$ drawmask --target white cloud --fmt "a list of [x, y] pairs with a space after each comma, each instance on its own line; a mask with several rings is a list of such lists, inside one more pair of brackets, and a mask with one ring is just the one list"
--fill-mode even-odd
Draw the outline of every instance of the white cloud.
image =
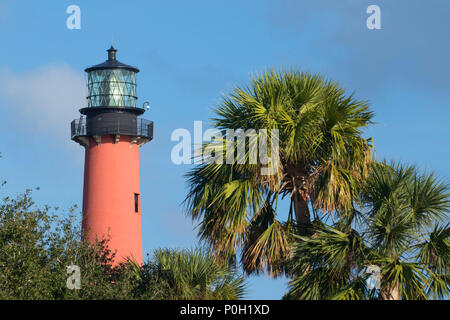
[[63, 63], [58, 63], [41, 67], [34, 70], [21, 73], [16, 73], [8, 69], [0, 69], [0, 96], [3, 103], [0, 113], [6, 113], [14, 121], [20, 122], [21, 128], [27, 128], [45, 135], [51, 135], [53, 139], [65, 144], [70, 143], [70, 122], [79, 116], [78, 110], [86, 105], [87, 90], [84, 75], [80, 72]]

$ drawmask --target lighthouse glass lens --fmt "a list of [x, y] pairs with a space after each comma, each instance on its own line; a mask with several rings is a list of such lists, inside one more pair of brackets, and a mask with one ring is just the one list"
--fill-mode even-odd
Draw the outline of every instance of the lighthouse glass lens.
[[105, 69], [103, 70], [96, 70], [89, 72], [88, 79], [88, 86], [89, 94], [88, 99], [89, 107], [136, 107], [136, 73], [125, 69]]

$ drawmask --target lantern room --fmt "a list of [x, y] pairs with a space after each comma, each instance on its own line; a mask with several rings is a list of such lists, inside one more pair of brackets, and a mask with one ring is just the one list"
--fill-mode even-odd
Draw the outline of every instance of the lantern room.
[[119, 62], [116, 58], [116, 54], [117, 50], [112, 46], [108, 51], [108, 60], [101, 64], [96, 65], [85, 70], [88, 74], [88, 108], [94, 108], [98, 107], [107, 108], [136, 108], [136, 102], [137, 98], [136, 89], [136, 74], [140, 71], [136, 68]]

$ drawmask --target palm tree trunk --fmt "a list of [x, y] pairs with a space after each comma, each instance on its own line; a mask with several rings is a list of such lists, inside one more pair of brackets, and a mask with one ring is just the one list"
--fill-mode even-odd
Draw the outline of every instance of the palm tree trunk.
[[294, 209], [296, 220], [296, 221], [299, 227], [299, 231], [300, 235], [307, 235], [307, 232], [311, 224], [311, 220], [310, 215], [307, 199], [304, 199], [301, 194], [297, 192], [293, 194]]
[[394, 285], [396, 286], [392, 288], [390, 287], [383, 289], [380, 292], [380, 298], [383, 300], [401, 300], [400, 293], [398, 285]]

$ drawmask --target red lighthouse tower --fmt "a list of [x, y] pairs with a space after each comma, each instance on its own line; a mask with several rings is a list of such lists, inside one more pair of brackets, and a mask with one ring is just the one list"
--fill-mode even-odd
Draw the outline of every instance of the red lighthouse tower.
[[136, 108], [136, 74], [140, 71], [136, 68], [119, 62], [116, 58], [117, 50], [112, 47], [108, 50], [108, 60], [103, 63], [86, 69], [88, 76], [88, 107], [80, 109], [81, 117], [71, 123], [71, 135], [73, 140], [85, 147], [85, 157], [82, 229], [87, 238], [91, 242], [105, 238], [109, 239], [109, 248], [116, 253], [115, 263], [131, 258], [142, 264], [142, 243], [141, 220], [139, 166], [139, 147], [153, 139], [153, 122], [138, 117], [146, 111], [142, 108]]

